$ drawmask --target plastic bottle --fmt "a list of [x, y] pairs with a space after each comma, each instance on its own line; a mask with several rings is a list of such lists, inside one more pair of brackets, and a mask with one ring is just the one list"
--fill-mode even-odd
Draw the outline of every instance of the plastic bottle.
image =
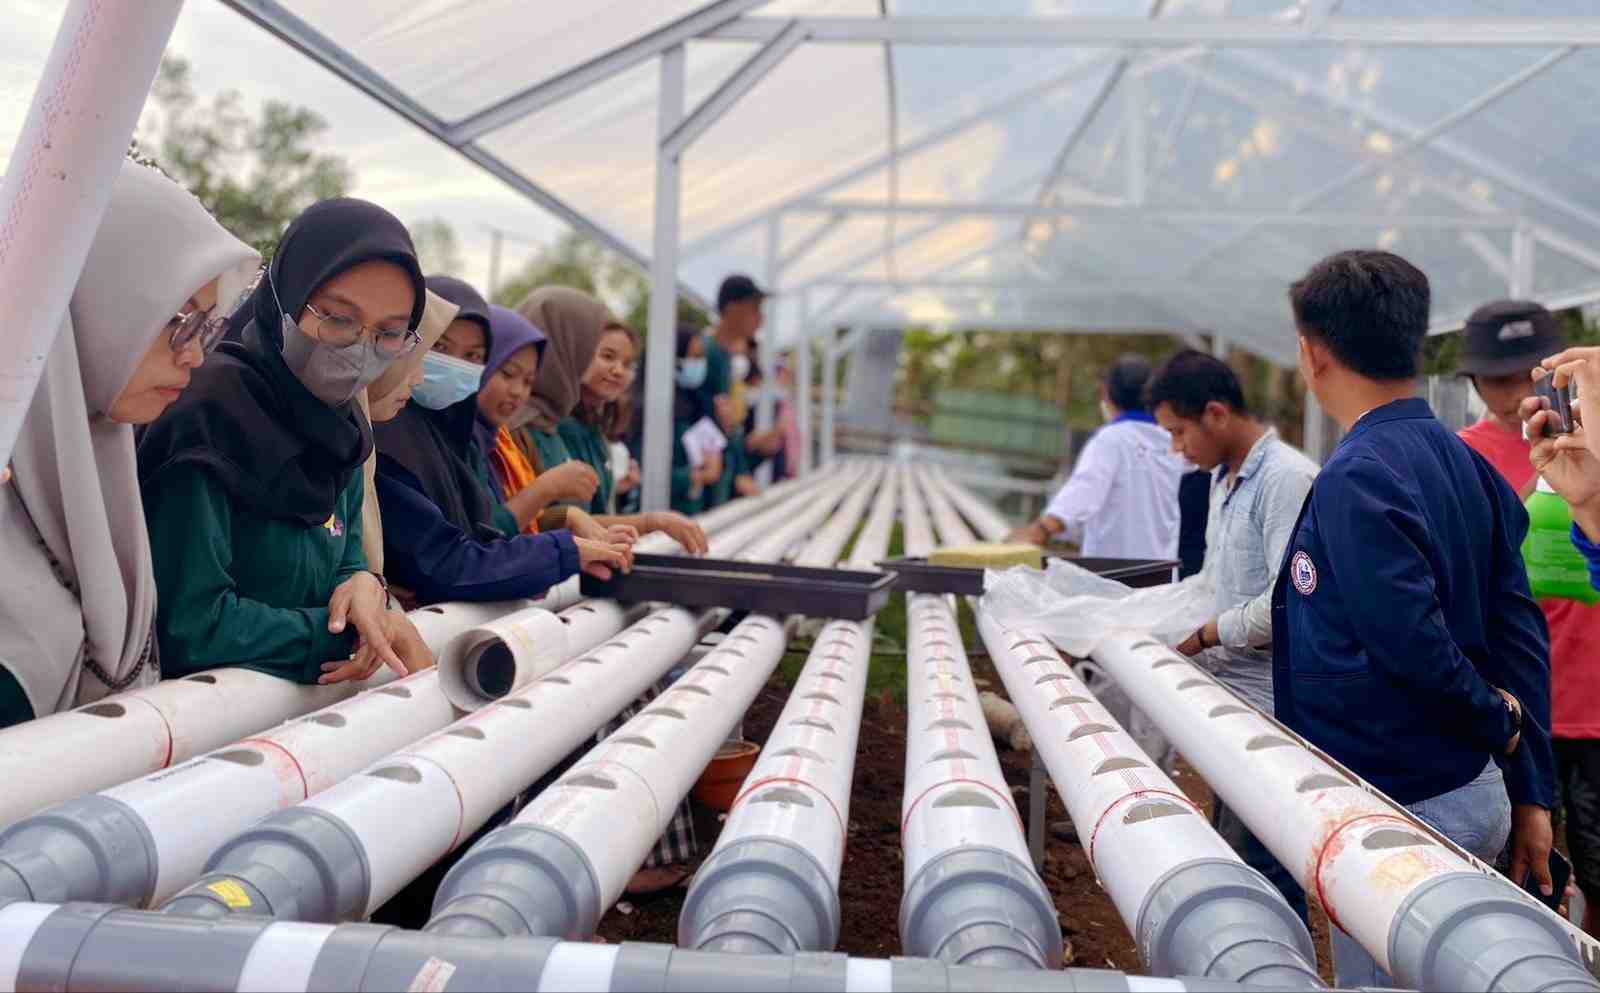
[[1572, 520], [1569, 505], [1540, 476], [1535, 491], [1525, 503], [1531, 525], [1521, 548], [1533, 595], [1536, 599], [1559, 598], [1590, 604], [1600, 603], [1600, 593], [1591, 585], [1586, 560], [1570, 541]]

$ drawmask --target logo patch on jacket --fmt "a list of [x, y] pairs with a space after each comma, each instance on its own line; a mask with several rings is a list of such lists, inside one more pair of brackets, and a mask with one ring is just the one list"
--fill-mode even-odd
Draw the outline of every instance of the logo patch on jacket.
[[343, 523], [337, 518], [336, 514], [330, 514], [330, 516], [322, 526], [333, 538], [341, 537], [344, 533]]
[[1297, 552], [1291, 560], [1290, 573], [1291, 580], [1295, 588], [1300, 594], [1308, 596], [1316, 590], [1318, 577], [1316, 568], [1307, 552], [1302, 550]]

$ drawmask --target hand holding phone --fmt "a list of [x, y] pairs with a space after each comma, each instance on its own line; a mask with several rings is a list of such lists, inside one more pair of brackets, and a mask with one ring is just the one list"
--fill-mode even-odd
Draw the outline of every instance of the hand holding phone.
[[1519, 882], [1522, 888], [1533, 897], [1553, 910], [1559, 912], [1571, 875], [1572, 868], [1570, 862], [1557, 849], [1551, 848], [1549, 855], [1549, 867], [1553, 885], [1551, 895], [1545, 896], [1541, 891], [1539, 883], [1530, 869]]
[[1545, 406], [1555, 415], [1545, 420], [1545, 433], [1547, 437], [1562, 434], [1571, 434], [1574, 428], [1570, 385], [1560, 388], [1553, 387], [1550, 375], [1544, 375], [1535, 382], [1536, 394], [1547, 402]]

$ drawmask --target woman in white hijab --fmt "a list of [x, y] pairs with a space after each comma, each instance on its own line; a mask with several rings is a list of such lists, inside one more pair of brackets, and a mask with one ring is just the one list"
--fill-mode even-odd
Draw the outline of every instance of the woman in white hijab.
[[190, 193], [152, 169], [125, 161], [12, 453], [12, 480], [0, 493], [0, 727], [100, 699], [112, 693], [153, 683], [161, 674], [152, 631], [156, 590], [136, 468], [134, 426], [154, 421], [186, 388], [190, 375], [225, 332], [224, 320], [259, 268], [259, 254], [224, 230]]

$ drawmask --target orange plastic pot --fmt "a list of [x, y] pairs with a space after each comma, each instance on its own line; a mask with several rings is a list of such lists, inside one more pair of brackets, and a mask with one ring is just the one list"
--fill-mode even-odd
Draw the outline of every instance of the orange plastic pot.
[[752, 742], [740, 740], [724, 743], [695, 784], [691, 793], [695, 800], [724, 814], [730, 810], [741, 786], [756, 762], [760, 751], [760, 746]]

